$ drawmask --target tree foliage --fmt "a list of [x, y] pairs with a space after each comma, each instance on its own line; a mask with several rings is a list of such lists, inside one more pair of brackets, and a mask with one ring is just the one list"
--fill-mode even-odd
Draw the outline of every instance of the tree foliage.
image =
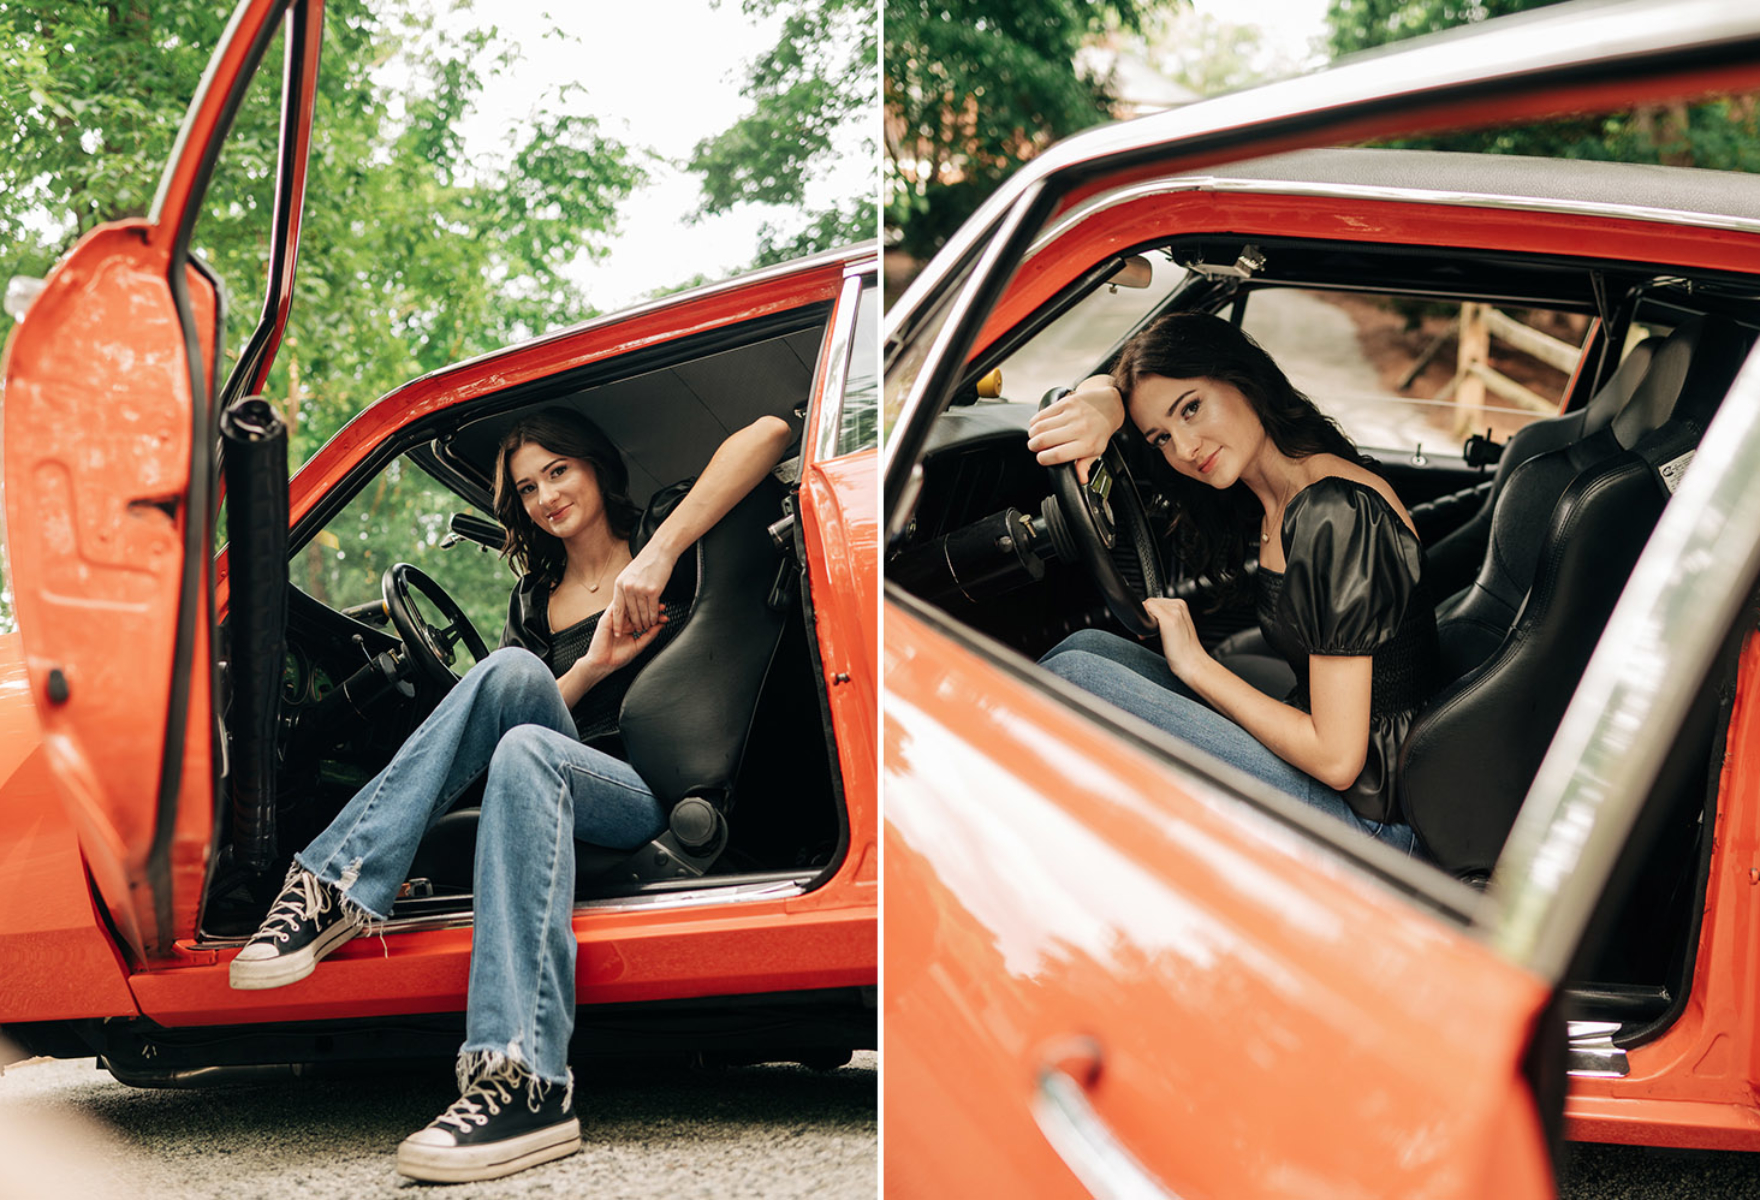
[[[1760, 120], [1754, 96], [1737, 96], [1693, 104], [1653, 104], [1611, 113], [1564, 116], [1544, 123], [1441, 134], [1389, 142], [1397, 146], [1473, 152], [1648, 163], [1727, 170], [1760, 171]], [[1545, 7], [1560, 0], [1331, 0], [1328, 12], [1329, 40], [1333, 54], [1344, 54], [1505, 15]]]
[[808, 188], [841, 156], [840, 144], [857, 142], [860, 156], [871, 162], [878, 148], [870, 130], [879, 94], [877, 47], [878, 6], [871, 0], [743, 0], [743, 12], [754, 17], [782, 16], [778, 41], [752, 64], [742, 94], [754, 103], [753, 111], [696, 146], [688, 169], [700, 177], [704, 194], [702, 215], [720, 215], [745, 202], [797, 209], [792, 219], [762, 227], [757, 265], [777, 262], [874, 236], [878, 216], [872, 177], [864, 174], [861, 190], [814, 204]]
[[1051, 0], [1025, 5], [1006, 0], [887, 0], [885, 36], [885, 87], [887, 224], [897, 230], [900, 247], [919, 259], [932, 253], [1004, 178], [1055, 140], [1109, 118], [1109, 98], [1103, 81], [1077, 70], [1073, 59], [1084, 38], [1110, 28], [1138, 32], [1149, 14], [1178, 7], [1180, 0]]
[[[638, 154], [601, 134], [592, 118], [570, 111], [563, 94], [510, 133], [500, 161], [467, 158], [458, 128], [490, 77], [517, 68], [517, 53], [499, 48], [491, 29], [448, 32], [411, 1], [332, 0], [327, 10], [296, 290], [286, 340], [266, 390], [295, 426], [293, 461], [298, 463], [372, 400], [415, 375], [594, 314], [587, 297], [564, 270], [579, 254], [603, 255], [618, 204], [643, 176]], [[230, 4], [140, 0], [87, 7], [40, 0], [3, 0], [0, 17], [0, 276], [41, 273], [82, 234], [100, 222], [145, 213], [186, 107], [226, 21]], [[194, 233], [193, 246], [219, 273], [229, 297], [227, 353], [236, 355], [261, 311], [276, 156], [280, 77], [278, 39], [234, 123]]]
[[1484, 20], [1546, 6], [1560, 0], [1330, 0], [1327, 18], [1333, 54], [1341, 55]]
[[[619, 204], [644, 176], [640, 154], [605, 136], [564, 90], [508, 131], [505, 152], [492, 159], [467, 157], [458, 128], [490, 79], [517, 68], [518, 56], [488, 29], [450, 30], [412, 0], [328, 0], [294, 304], [283, 345], [265, 390], [294, 429], [290, 458], [296, 466], [370, 402], [420, 373], [594, 315], [588, 297], [565, 270], [579, 255], [603, 256]], [[101, 222], [146, 214], [185, 111], [233, 6], [226, 0], [124, 0], [88, 5], [45, 0], [0, 0], [0, 278], [45, 274], [78, 237]], [[192, 236], [192, 246], [220, 275], [229, 304], [223, 372], [237, 357], [262, 309], [277, 151], [281, 50], [278, 36], [236, 117]], [[410, 507], [447, 503], [435, 494], [409, 492], [411, 500], [377, 508], [369, 546], [350, 546], [356, 556], [394, 561], [433, 516]], [[487, 559], [473, 570], [506, 572]]]

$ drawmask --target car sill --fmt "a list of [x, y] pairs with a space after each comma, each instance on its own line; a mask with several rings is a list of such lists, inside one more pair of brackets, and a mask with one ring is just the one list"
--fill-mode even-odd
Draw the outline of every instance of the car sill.
[[[650, 912], [692, 908], [715, 908], [790, 899], [805, 894], [816, 872], [806, 871], [787, 879], [771, 879], [703, 886], [699, 888], [576, 901], [575, 912]], [[409, 901], [401, 901], [381, 930], [387, 934], [470, 927], [474, 919], [468, 906], [472, 899], [467, 893], [436, 898], [419, 898], [413, 906]], [[242, 947], [250, 935], [204, 938], [195, 944], [197, 949], [222, 949]], [[445, 911], [422, 911], [444, 902]]]

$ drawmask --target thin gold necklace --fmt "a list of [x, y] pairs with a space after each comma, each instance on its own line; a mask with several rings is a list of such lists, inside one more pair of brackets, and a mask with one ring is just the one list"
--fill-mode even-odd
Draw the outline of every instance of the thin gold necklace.
[[[1272, 513], [1268, 510], [1262, 524], [1261, 541], [1262, 546], [1269, 543], [1271, 536], [1271, 525]], [[1289, 499], [1300, 490], [1300, 486], [1291, 489], [1290, 493], [1278, 501], [1277, 511], [1280, 515], [1286, 507]]]
[[597, 592], [611, 563], [616, 559], [615, 550], [607, 559], [601, 568], [595, 581], [590, 585], [581, 580], [575, 581], [591, 593]]

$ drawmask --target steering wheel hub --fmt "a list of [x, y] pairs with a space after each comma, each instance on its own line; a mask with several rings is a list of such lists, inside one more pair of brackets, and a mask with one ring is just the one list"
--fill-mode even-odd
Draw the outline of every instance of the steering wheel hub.
[[[397, 632], [420, 673], [432, 683], [447, 691], [458, 682], [460, 675], [453, 667], [455, 646], [462, 642], [477, 663], [488, 656], [486, 645], [461, 607], [428, 574], [409, 564], [396, 562], [382, 575], [382, 591], [386, 609]], [[412, 590], [424, 596], [449, 624], [437, 628], [429, 624], [412, 599]]]

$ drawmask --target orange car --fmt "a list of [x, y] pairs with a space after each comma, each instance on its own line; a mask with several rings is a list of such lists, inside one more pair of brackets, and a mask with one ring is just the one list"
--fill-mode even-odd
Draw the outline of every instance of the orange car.
[[[1751, 177], [1660, 167], [1337, 146], [1457, 127], [1760, 89], [1760, 13], [1692, 2], [1550, 9], [1260, 89], [1088, 133], [1052, 148], [994, 195], [888, 312], [884, 702], [886, 1177], [889, 1195], [1526, 1197], [1552, 1194], [1555, 1138], [1760, 1150], [1760, 1005], [1751, 982], [1760, 855], [1760, 647], [1752, 598], [1760, 572], [1760, 368], [1745, 357], [1760, 330], [1760, 194]], [[1401, 758], [1400, 801], [1425, 853], [1409, 860], [1053, 677], [1033, 659], [1085, 625], [1145, 634], [1144, 595], [1184, 595], [1217, 654], [1251, 655], [1251, 610], [1210, 606], [1211, 584], [1165, 559], [1153, 532], [1166, 503], [1124, 436], [1087, 485], [1033, 461], [1025, 428], [1044, 392], [1104, 369], [1123, 340], [1158, 313], [1215, 312], [1245, 326], [1382, 464], [1425, 539], [1451, 681], [1419, 716]], [[1408, 317], [1447, 351], [1440, 380], [1476, 381], [1497, 396], [1393, 403], [1407, 374], [1358, 355], [1360, 330], [1391, 339]], [[1474, 353], [1467, 330], [1486, 328], [1528, 352]]]
[[[148, 217], [95, 229], [58, 265], [10, 340], [5, 370], [6, 527], [19, 630], [0, 643], [0, 1036], [37, 1055], [99, 1056], [118, 1078], [145, 1086], [313, 1069], [344, 1060], [451, 1055], [462, 1026], [471, 931], [469, 803], [433, 829], [383, 938], [359, 938], [308, 984], [264, 993], [229, 989], [228, 964], [277, 886], [287, 858], [385, 760], [465, 666], [455, 647], [494, 643], [512, 579], [497, 565], [488, 489], [498, 430], [534, 406], [566, 404], [598, 420], [631, 462], [633, 499], [697, 471], [728, 430], [772, 412], [802, 430], [797, 471], [700, 542], [683, 640], [726, 669], [702, 670], [692, 697], [650, 696], [639, 768], [664, 775], [687, 747], [720, 765], [675, 787], [723, 812], [726, 837], [708, 842], [678, 825], [635, 856], [581, 851], [576, 910], [580, 1053], [662, 1049], [833, 1065], [876, 1040], [877, 256], [872, 246], [820, 255], [582, 324], [424, 376], [371, 405], [287, 481], [274, 413], [248, 399], [266, 379], [292, 299], [322, 4], [246, 0], [214, 57]], [[220, 344], [223, 285], [191, 250], [191, 231], [233, 113], [278, 28], [289, 45], [274, 233], [262, 322], [240, 352]]]

